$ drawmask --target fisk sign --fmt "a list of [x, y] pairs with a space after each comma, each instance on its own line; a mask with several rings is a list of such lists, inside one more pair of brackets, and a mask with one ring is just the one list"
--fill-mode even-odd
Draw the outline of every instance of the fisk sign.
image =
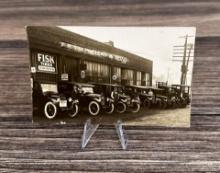
[[56, 73], [56, 58], [54, 56], [46, 54], [41, 53], [37, 53], [37, 61], [36, 63], [38, 71], [50, 72], [55, 73]]

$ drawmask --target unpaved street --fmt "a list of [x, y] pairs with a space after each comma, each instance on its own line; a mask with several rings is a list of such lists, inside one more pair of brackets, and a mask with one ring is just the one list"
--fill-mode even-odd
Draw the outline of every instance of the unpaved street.
[[34, 122], [45, 123], [52, 123], [65, 124], [69, 123], [80, 124], [84, 124], [84, 123], [88, 118], [92, 118], [93, 121], [96, 121], [101, 124], [112, 124], [116, 122], [120, 119], [125, 125], [130, 125], [151, 126], [156, 126], [177, 127], [189, 127], [190, 125], [190, 107], [186, 107], [188, 108], [168, 109], [161, 110], [155, 109], [151, 109], [147, 110], [142, 108], [140, 112], [135, 114], [128, 112], [123, 114], [119, 114], [115, 113], [111, 115], [106, 114], [102, 113], [102, 114], [96, 116], [92, 116], [86, 113], [87, 112], [79, 113], [76, 117], [72, 118], [69, 118], [67, 114], [62, 114], [58, 115], [55, 119], [51, 120], [46, 119], [43, 114], [39, 115], [40, 114], [35, 114], [34, 117]]

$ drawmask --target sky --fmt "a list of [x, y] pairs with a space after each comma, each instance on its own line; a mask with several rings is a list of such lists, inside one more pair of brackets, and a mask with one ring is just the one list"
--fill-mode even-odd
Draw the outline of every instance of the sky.
[[[185, 42], [185, 36], [188, 35], [189, 36], [187, 40], [189, 45], [194, 45], [195, 41], [196, 27], [111, 27], [77, 26], [59, 26], [62, 28], [96, 40], [102, 42], [113, 41], [115, 47], [119, 48], [138, 55], [153, 61], [153, 85], [155, 85], [156, 81], [160, 81], [164, 82], [168, 81], [168, 84], [180, 84], [181, 72], [181, 67], [183, 51], [183, 47], [173, 47], [176, 46], [183, 46]], [[190, 61], [189, 66], [189, 70], [187, 74], [187, 84], [191, 86], [193, 61]], [[180, 52], [180, 57], [173, 57], [176, 51]], [[195, 59], [194, 58], [194, 51], [191, 51], [191, 60]]]

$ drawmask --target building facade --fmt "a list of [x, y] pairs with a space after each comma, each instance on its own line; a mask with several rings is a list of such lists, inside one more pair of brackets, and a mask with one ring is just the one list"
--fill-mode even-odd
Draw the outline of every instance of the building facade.
[[66, 80], [80, 82], [115, 83], [125, 85], [137, 85], [148, 86], [152, 85], [152, 70], [153, 62], [149, 60], [123, 50], [116, 48], [111, 45], [103, 43], [57, 27], [42, 27], [34, 26], [32, 27], [27, 27], [27, 31], [30, 51], [30, 56], [31, 76], [33, 80], [53, 83], [62, 80]]

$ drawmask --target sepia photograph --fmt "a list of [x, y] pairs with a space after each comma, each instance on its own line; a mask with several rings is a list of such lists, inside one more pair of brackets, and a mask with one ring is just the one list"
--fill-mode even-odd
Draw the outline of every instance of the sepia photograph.
[[125, 125], [146, 126], [185, 127], [190, 127], [190, 116], [191, 112], [192, 92], [191, 88], [194, 56], [196, 29], [195, 27], [106, 27], [102, 26], [98, 27], [86, 26], [26, 26], [29, 47], [30, 65], [30, 80], [32, 91], [32, 98], [33, 122], [42, 123], [58, 123], [65, 124], [69, 123], [80, 124], [84, 124], [89, 118], [102, 124], [113, 124], [119, 120]]

